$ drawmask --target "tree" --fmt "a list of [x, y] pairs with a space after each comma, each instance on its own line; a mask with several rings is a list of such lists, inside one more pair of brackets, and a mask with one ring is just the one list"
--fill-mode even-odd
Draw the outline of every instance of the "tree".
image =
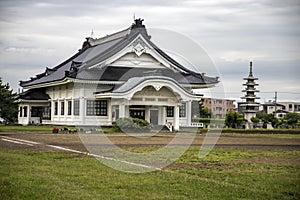
[[275, 127], [276, 127], [277, 123], [278, 125], [278, 120], [273, 114], [269, 114], [262, 112], [257, 112], [256, 115], [256, 117], [260, 119], [260, 120], [266, 124], [266, 123], [271, 122], [272, 126]]
[[251, 120], [251, 122], [256, 123], [257, 123], [261, 120], [260, 119], [256, 117], [252, 117]]
[[192, 104], [192, 117], [205, 118], [211, 118], [212, 114], [212, 113], [211, 109], [208, 108], [203, 106], [202, 102], [200, 101], [201, 102], [195, 101], [193, 101]]
[[245, 121], [245, 120], [242, 114], [239, 113], [231, 110], [226, 113], [225, 125], [230, 128], [236, 128], [240, 127], [243, 121]]
[[287, 124], [292, 125], [290, 126], [295, 126], [296, 124], [300, 119], [300, 114], [293, 112], [295, 113], [287, 113], [284, 118], [287, 122]]
[[13, 123], [17, 121], [18, 111], [18, 105], [13, 97], [12, 90], [10, 90], [10, 88], [8, 84], [3, 85], [2, 80], [0, 77], [0, 117], [3, 118], [6, 123]]
[[211, 118], [212, 114], [212, 113], [211, 109], [207, 108], [208, 107], [203, 107], [200, 111], [200, 117], [205, 118]]

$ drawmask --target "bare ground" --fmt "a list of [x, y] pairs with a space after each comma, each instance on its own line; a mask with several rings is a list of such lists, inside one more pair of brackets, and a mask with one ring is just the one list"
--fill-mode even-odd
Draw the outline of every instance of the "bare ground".
[[[23, 150], [23, 149], [45, 151], [58, 151], [48, 146], [49, 145], [55, 145], [81, 151], [87, 151], [80, 137], [84, 137], [87, 135], [73, 134], [57, 134], [38, 132], [0, 132], [0, 148]], [[218, 139], [215, 147], [230, 148], [257, 149], [261, 149], [268, 150], [272, 149], [293, 150], [300, 150], [300, 139], [288, 138], [255, 137], [251, 136], [229, 136], [231, 137], [222, 136], [219, 138], [207, 137], [208, 141], [206, 145], [211, 145], [214, 140]], [[137, 137], [124, 134], [92, 134], [87, 136], [93, 141], [93, 136], [98, 142], [102, 138], [108, 138], [110, 142], [108, 143], [102, 143], [101, 145], [117, 145], [124, 148], [129, 147], [152, 146], [163, 146], [168, 144], [173, 140], [175, 135], [173, 134], [158, 135], [150, 137]], [[40, 144], [34, 145], [27, 145], [9, 142], [2, 139], [6, 137], [20, 139], [37, 142]], [[188, 145], [191, 136], [187, 134], [182, 134], [177, 141], [172, 145]], [[201, 135], [197, 135], [193, 140], [192, 145], [202, 146], [205, 136]], [[96, 141], [94, 145], [99, 145]]]

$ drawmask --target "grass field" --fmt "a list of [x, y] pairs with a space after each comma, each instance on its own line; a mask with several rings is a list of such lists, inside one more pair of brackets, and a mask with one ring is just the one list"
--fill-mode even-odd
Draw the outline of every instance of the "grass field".
[[51, 132], [53, 127], [54, 126], [34, 126], [30, 125], [26, 126], [16, 125], [0, 125], [0, 132], [11, 131], [45, 131], [43, 132], [47, 131]]
[[[141, 174], [133, 174], [117, 171], [107, 167], [94, 158], [76, 154], [67, 153], [24, 150], [12, 150], [0, 148], [0, 172], [1, 176], [0, 183], [0, 199], [300, 199], [300, 165], [299, 161], [300, 151], [296, 150], [279, 150], [267, 149], [261, 150], [237, 148], [215, 148], [209, 155], [202, 159], [198, 158], [199, 146], [191, 146], [187, 152], [174, 163], [161, 171]], [[135, 152], [148, 151], [150, 147], [129, 147]]]

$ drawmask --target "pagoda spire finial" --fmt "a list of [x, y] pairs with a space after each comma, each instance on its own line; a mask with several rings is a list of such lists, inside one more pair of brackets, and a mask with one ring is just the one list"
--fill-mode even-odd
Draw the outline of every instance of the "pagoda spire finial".
[[253, 76], [252, 67], [252, 61], [250, 61], [250, 67], [249, 76]]

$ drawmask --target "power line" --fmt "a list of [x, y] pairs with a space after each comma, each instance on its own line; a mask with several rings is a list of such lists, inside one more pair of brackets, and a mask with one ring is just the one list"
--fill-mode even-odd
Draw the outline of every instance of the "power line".
[[[223, 92], [208, 92], [210, 93], [221, 94], [225, 93], [230, 94], [240, 94], [244, 92], [231, 92], [225, 91]], [[282, 92], [278, 91], [268, 92], [260, 92], [262, 91], [258, 92], [259, 93], [271, 93], [272, 94], [276, 92], [278, 93], [293, 94], [300, 94], [300, 93], [290, 92]]]

